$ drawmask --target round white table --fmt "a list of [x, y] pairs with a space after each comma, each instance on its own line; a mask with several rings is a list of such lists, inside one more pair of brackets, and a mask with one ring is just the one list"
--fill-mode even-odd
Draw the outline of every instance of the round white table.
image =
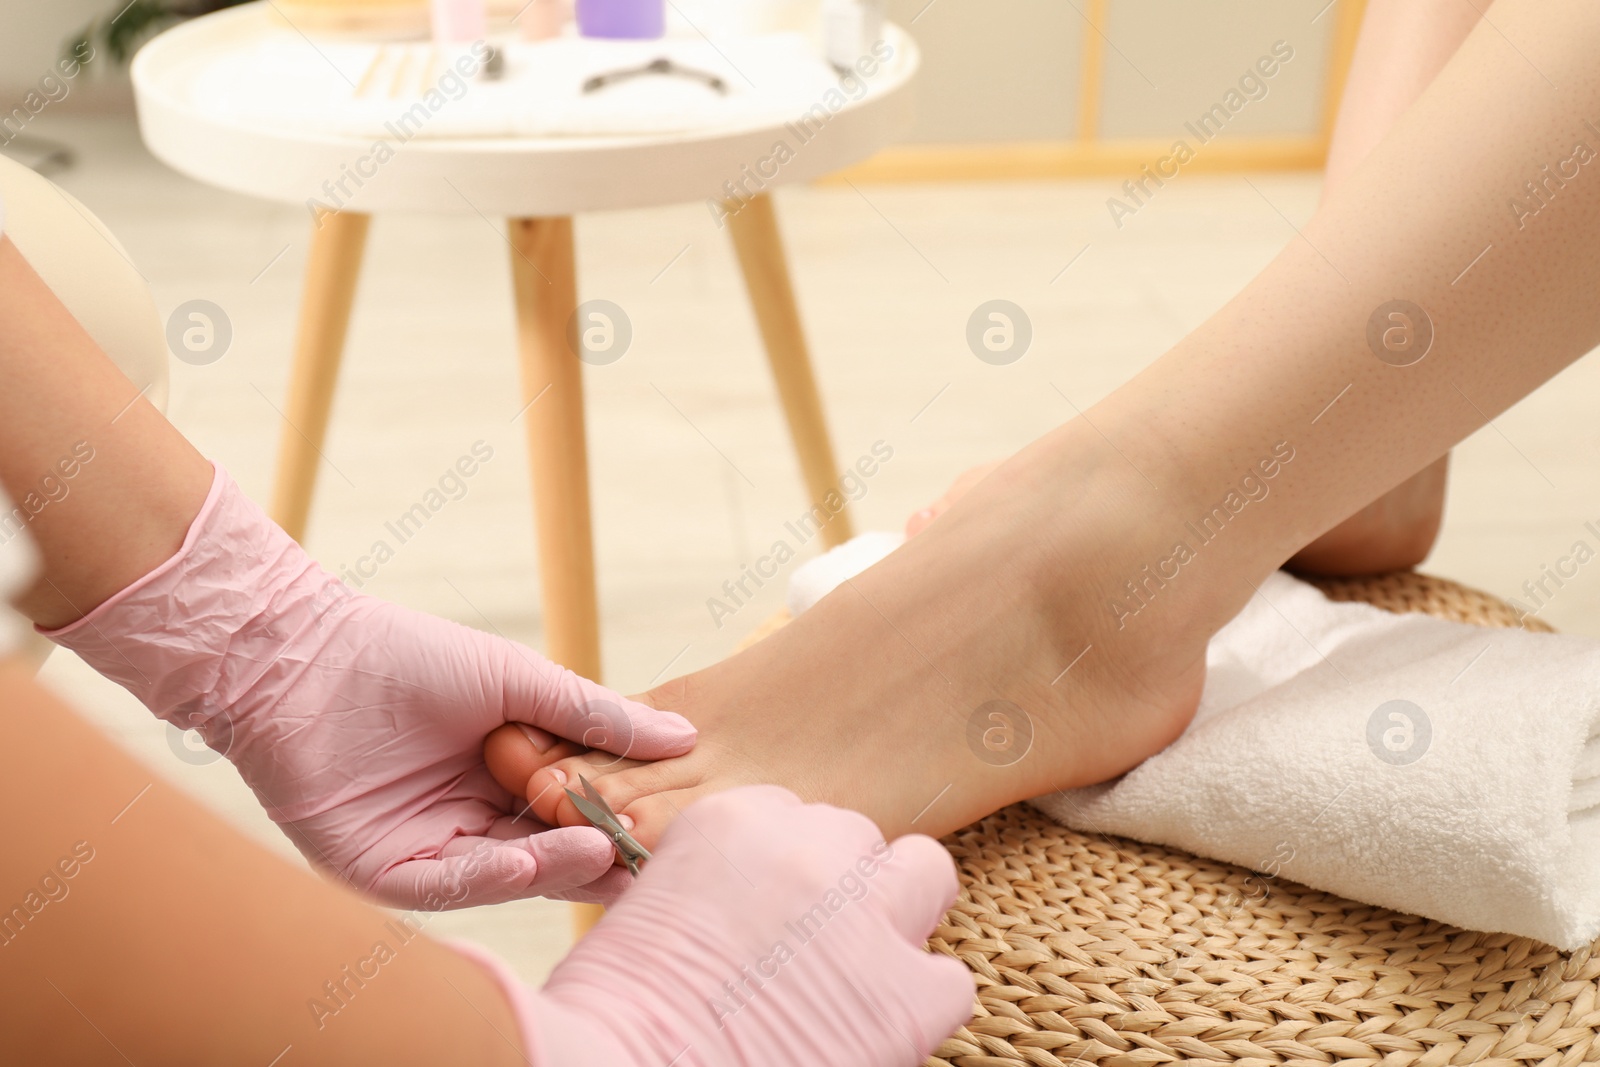
[[[531, 464], [548, 656], [579, 673], [597, 679], [601, 672], [580, 358], [567, 339], [577, 304], [572, 216], [580, 212], [712, 200], [771, 154], [777, 140], [795, 141], [795, 111], [752, 116], [746, 107], [730, 124], [644, 136], [417, 137], [404, 143], [339, 211], [320, 215], [312, 236], [272, 509], [274, 518], [297, 540], [304, 533], [370, 218], [382, 210], [474, 213], [507, 217]], [[295, 47], [322, 48], [266, 3], [255, 3], [188, 21], [156, 37], [140, 51], [131, 67], [142, 136], [153, 154], [184, 174], [224, 188], [299, 205], [327, 196], [324, 183], [372, 149], [373, 137], [311, 131], [288, 115], [241, 114], [218, 100], [218, 77], [251, 78], [248, 55], [275, 39]], [[826, 124], [756, 188], [747, 185], [722, 222], [731, 234], [811, 499], [821, 502], [839, 478], [768, 189], [776, 185], [814, 179], [864, 158], [896, 138], [911, 122], [910, 84], [920, 61], [915, 44], [904, 32], [890, 25], [884, 35], [894, 55], [837, 105], [830, 99]], [[821, 531], [829, 546], [850, 537], [850, 517], [841, 511]]]

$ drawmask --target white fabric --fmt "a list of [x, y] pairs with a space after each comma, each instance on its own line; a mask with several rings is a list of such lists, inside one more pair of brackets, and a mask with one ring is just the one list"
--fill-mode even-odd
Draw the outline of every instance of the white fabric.
[[[37, 568], [37, 557], [30, 537], [22, 526], [26, 514], [14, 507], [4, 491], [0, 489], [0, 659], [16, 652], [29, 631], [23, 619], [10, 605], [11, 598], [24, 588]], [[6, 216], [4, 198], [0, 196], [0, 237], [4, 237]]]
[[[1072, 827], [1164, 844], [1261, 870], [1260, 893], [1279, 878], [1468, 928], [1526, 935], [1569, 950], [1586, 945], [1600, 933], [1600, 646], [1585, 638], [1483, 628], [1329, 601], [1313, 587], [1279, 572], [1211, 642], [1205, 690], [1195, 720], [1178, 741], [1114, 782], [1037, 799], [1035, 805]], [[795, 577], [816, 586], [818, 575], [803, 568]]]
[[[566, 37], [537, 42], [498, 42], [506, 59], [502, 79], [460, 79], [452, 65], [460, 61], [473, 70], [479, 63], [470, 45], [387, 44], [323, 41], [313, 50], [297, 35], [285, 31], [213, 57], [192, 75], [185, 94], [197, 106], [231, 119], [292, 130], [387, 140], [393, 148], [411, 138], [587, 137], [671, 133], [797, 120], [816, 104], [836, 112], [843, 103], [839, 79], [803, 35], [786, 33], [714, 43], [697, 37], [641, 41], [601, 40]], [[720, 77], [728, 90], [722, 95], [698, 80], [680, 76], [649, 75], [625, 80], [586, 94], [581, 88], [589, 77], [639, 67], [659, 58]], [[401, 125], [409, 111], [415, 121]]]
[[[11, 606], [11, 599], [29, 583], [38, 567], [37, 553], [24, 526], [25, 512], [14, 507], [4, 491], [0, 491], [0, 659], [16, 653], [31, 630], [25, 621]], [[3, 207], [0, 207], [0, 222], [3, 222]]]

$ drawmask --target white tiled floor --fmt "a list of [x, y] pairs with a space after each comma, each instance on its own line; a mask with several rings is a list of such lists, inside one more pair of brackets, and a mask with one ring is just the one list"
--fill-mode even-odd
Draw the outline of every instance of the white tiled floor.
[[[1228, 298], [1280, 249], [1315, 206], [1317, 177], [1266, 175], [1251, 178], [1188, 176], [1116, 231], [1104, 210], [1112, 181], [786, 189], [779, 205], [840, 460], [847, 463], [882, 439], [895, 451], [855, 508], [860, 528], [895, 527], [966, 465], [1004, 455], [1072, 413], [1115, 388]], [[705, 604], [802, 509], [798, 476], [730, 251], [702, 205], [582, 218], [578, 236], [582, 293], [621, 304], [634, 323], [634, 345], [619, 363], [586, 371], [607, 681], [628, 691], [723, 657], [738, 637], [782, 602], [778, 581], [719, 630]], [[525, 454], [518, 424], [507, 245], [479, 216], [381, 217], [374, 227], [307, 547], [329, 566], [351, 562], [461, 454], [480, 438], [496, 450], [463, 499], [452, 503], [367, 586], [376, 594], [538, 644], [541, 632]], [[223, 461], [258, 500], [268, 495], [308, 229], [305, 210], [223, 193], [176, 175], [144, 153], [129, 120], [61, 117], [38, 132], [74, 143], [82, 163], [59, 180], [105, 220], [149, 278], [164, 313], [197, 296], [221, 304], [235, 326], [233, 349], [212, 366], [174, 365], [171, 419], [207, 453]], [[1444, 539], [1427, 568], [1510, 597], [1581, 535], [1583, 520], [1600, 517], [1599, 364], [1581, 363], [1459, 448]], [[121, 692], [60, 655], [44, 672], [140, 756], [274, 848], [291, 853], [225, 764], [196, 768], [175, 760], [160, 729]], [[482, 940], [537, 980], [561, 953], [568, 935], [564, 907], [533, 902], [438, 917], [432, 930]], [[965, 322], [977, 304], [998, 297], [1023, 306], [1036, 332], [1029, 356], [1003, 369], [978, 362], [964, 344]], [[1586, 569], [1558, 593], [1543, 615], [1562, 630], [1600, 635], [1600, 578]]]

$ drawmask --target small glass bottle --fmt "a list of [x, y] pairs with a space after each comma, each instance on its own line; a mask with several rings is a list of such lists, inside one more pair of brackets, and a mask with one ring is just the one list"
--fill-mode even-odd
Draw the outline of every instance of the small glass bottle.
[[433, 37], [438, 44], [483, 40], [487, 34], [486, 0], [431, 0], [430, 11]]
[[875, 44], [882, 39], [886, 15], [886, 0], [826, 0], [823, 10], [824, 50], [828, 62], [842, 73], [853, 70], [861, 57], [871, 52]]
[[665, 29], [665, 0], [576, 0], [575, 11], [579, 31], [584, 37], [623, 39], [653, 39], [663, 36]]
[[519, 35], [526, 41], [546, 40], [560, 36], [571, 16], [571, 10], [569, 0], [530, 0], [517, 19]]

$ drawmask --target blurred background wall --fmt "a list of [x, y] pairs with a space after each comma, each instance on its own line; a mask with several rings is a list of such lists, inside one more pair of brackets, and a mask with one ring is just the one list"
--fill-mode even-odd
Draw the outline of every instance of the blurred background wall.
[[[1173, 137], [1196, 110], [1215, 102], [1278, 39], [1291, 44], [1296, 55], [1270, 82], [1268, 95], [1244, 108], [1229, 135], [1315, 134], [1322, 116], [1323, 77], [1335, 19], [1331, 10], [1318, 17], [1328, 0], [1111, 0], [1105, 5], [1103, 86], [1099, 134], [1107, 138]], [[1079, 133], [1081, 58], [1093, 6], [1082, 0], [890, 0], [891, 19], [909, 28], [923, 49], [925, 65], [918, 89], [919, 123], [909, 139], [918, 142], [997, 142], [1063, 140]]]
[[[117, 7], [105, 0], [0, 0], [0, 95], [0, 109], [8, 111], [51, 70], [62, 52], [63, 44], [96, 17], [112, 17], [126, 0], [115, 0]], [[100, 80], [92, 85], [86, 80], [72, 88], [73, 95], [81, 93], [86, 97], [119, 99], [131, 107], [131, 98], [125, 91], [125, 75], [120, 71], [108, 79], [102, 70]]]

